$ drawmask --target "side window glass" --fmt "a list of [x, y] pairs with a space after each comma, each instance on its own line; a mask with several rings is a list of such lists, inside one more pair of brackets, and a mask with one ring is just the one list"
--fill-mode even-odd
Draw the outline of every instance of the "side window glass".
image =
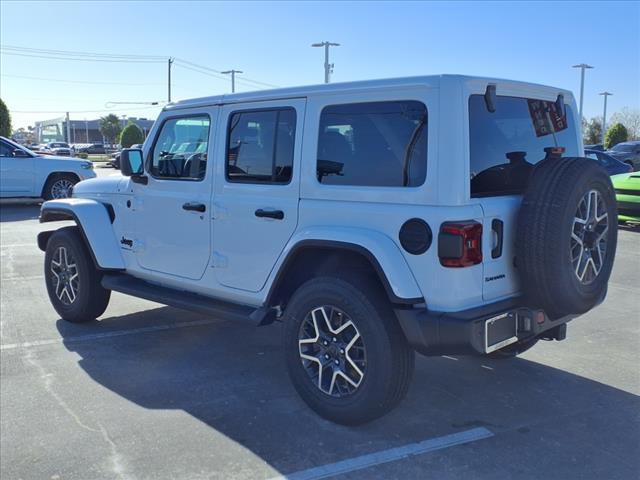
[[209, 117], [203, 115], [169, 119], [165, 121], [154, 145], [149, 170], [151, 175], [157, 178], [181, 180], [202, 180], [206, 172], [209, 133], [210, 129], [210, 122]]
[[3, 142], [0, 142], [0, 156], [5, 157], [12, 157], [13, 148], [9, 145]]
[[427, 109], [423, 103], [416, 101], [389, 101], [381, 102], [335, 105], [326, 107], [321, 111], [317, 158], [317, 178], [320, 183], [332, 185], [377, 186], [418, 186], [423, 184], [426, 176], [427, 156]]
[[270, 183], [285, 184], [291, 182], [295, 139], [296, 113], [293, 108], [282, 109], [236, 112], [230, 115], [228, 124], [226, 158], [226, 179], [231, 182], [256, 183]]

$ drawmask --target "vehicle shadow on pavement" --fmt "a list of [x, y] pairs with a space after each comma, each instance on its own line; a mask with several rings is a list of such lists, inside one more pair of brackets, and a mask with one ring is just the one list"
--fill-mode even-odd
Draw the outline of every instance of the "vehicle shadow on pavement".
[[0, 222], [8, 222], [30, 220], [39, 218], [41, 200], [30, 200], [23, 200], [19, 203], [15, 200], [0, 200]]
[[[637, 425], [640, 397], [579, 376], [523, 359], [497, 361], [484, 358], [427, 358], [418, 356], [412, 386], [406, 399], [392, 413], [370, 424], [353, 428], [338, 426], [317, 417], [299, 398], [288, 380], [280, 343], [281, 325], [258, 328], [222, 320], [211, 324], [85, 341], [78, 336], [140, 328], [166, 323], [205, 320], [203, 316], [164, 307], [118, 317], [106, 318], [96, 324], [75, 325], [59, 320], [57, 326], [67, 349], [79, 355], [79, 366], [97, 383], [138, 406], [153, 410], [183, 410], [254, 454], [283, 474], [289, 473], [480, 426], [490, 429], [496, 436], [478, 443], [412, 459], [417, 470], [408, 470], [404, 478], [419, 477], [425, 468], [433, 478], [454, 477], [475, 472], [475, 477], [498, 478], [571, 478], [611, 473], [612, 462], [616, 465], [616, 476], [631, 478], [640, 471], [640, 430]], [[153, 428], [166, 438], [157, 440], [157, 452], [179, 446], [180, 434], [157, 425], [166, 418], [158, 414], [151, 424], [138, 424], [137, 429]], [[219, 476], [233, 476], [238, 460], [221, 454], [217, 459], [203, 458]], [[366, 471], [366, 478], [390, 478], [401, 471], [399, 470]]]

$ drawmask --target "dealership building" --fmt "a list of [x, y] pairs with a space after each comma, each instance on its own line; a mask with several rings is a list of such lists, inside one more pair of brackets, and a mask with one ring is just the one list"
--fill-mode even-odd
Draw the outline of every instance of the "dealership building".
[[[37, 143], [46, 143], [54, 141], [62, 141], [73, 144], [78, 143], [105, 143], [105, 139], [99, 129], [100, 123], [100, 119], [92, 120], [69, 120], [69, 130], [67, 130], [67, 121], [66, 116], [54, 119], [37, 122], [35, 122], [35, 138]], [[145, 139], [155, 121], [144, 118], [127, 117], [121, 120], [122, 128], [130, 121], [136, 124], [144, 133]]]

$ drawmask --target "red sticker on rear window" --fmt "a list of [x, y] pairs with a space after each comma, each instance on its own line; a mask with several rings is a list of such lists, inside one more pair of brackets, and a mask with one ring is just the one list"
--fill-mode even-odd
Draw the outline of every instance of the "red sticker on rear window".
[[557, 111], [555, 103], [547, 101], [528, 99], [528, 104], [530, 116], [532, 120], [537, 137], [543, 136], [566, 129], [567, 125], [566, 117], [562, 116], [560, 112]]

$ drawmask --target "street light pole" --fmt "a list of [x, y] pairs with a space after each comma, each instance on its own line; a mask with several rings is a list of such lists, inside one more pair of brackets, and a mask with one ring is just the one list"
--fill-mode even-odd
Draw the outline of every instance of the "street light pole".
[[579, 105], [579, 114], [581, 125], [581, 130], [582, 132], [583, 114], [583, 107], [584, 87], [585, 69], [593, 69], [594, 67], [584, 63], [580, 63], [582, 64], [575, 65], [571, 68], [580, 68], [581, 70], [580, 98]]
[[171, 56], [168, 59], [168, 103], [172, 102], [171, 101], [171, 70], [174, 60]]
[[244, 71], [236, 70], [233, 69], [231, 70], [220, 72], [223, 74], [230, 74], [231, 76], [232, 89], [232, 93], [235, 93], [235, 74], [242, 74], [243, 72]]
[[606, 125], [606, 119], [607, 101], [607, 97], [614, 94], [606, 91], [604, 92], [599, 93], [599, 95], [604, 96], [604, 108], [603, 112], [602, 133], [602, 141], [603, 147], [605, 143]]
[[330, 81], [330, 75], [333, 71], [334, 64], [329, 64], [329, 48], [333, 46], [340, 46], [340, 43], [335, 43], [324, 41], [319, 43], [315, 43], [310, 46], [315, 47], [324, 47], [325, 56], [324, 65], [324, 83], [328, 84]]

